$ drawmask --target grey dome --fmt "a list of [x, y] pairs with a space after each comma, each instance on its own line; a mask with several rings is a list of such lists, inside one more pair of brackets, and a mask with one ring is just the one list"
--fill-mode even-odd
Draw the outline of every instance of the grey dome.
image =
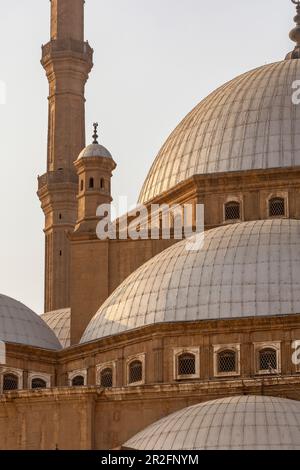
[[238, 397], [226, 398], [199, 404], [179, 411], [153, 424], [128, 441], [123, 447], [135, 450], [279, 450], [293, 450], [300, 449], [300, 402], [281, 398], [261, 396], [244, 396]]
[[44, 313], [41, 317], [45, 322], [51, 329], [59, 340], [63, 348], [66, 348], [70, 346], [70, 335], [71, 313], [71, 308], [66, 308], [68, 309], [63, 309], [55, 311]]
[[300, 78], [300, 60], [294, 59], [264, 66], [237, 77], [212, 93], [190, 112], [169, 137], [156, 158], [142, 188], [139, 201], [143, 204], [196, 174], [206, 174], [247, 170], [300, 166], [300, 106], [295, 106], [292, 102], [292, 82]]
[[300, 313], [300, 221], [284, 219], [240, 223], [224, 226], [205, 232], [204, 246], [199, 251], [187, 251], [185, 239], [169, 248], [150, 260], [136, 271], [120, 285], [101, 307], [86, 329], [81, 342], [87, 342], [147, 325], [174, 322], [282, 315]]
[[95, 157], [105, 158], [112, 159], [112, 156], [110, 152], [103, 146], [99, 144], [91, 144], [82, 150], [78, 157], [78, 160], [82, 158]]
[[31, 310], [21, 303], [9, 297], [0, 294], [0, 340], [9, 343], [15, 343], [37, 347], [45, 349], [61, 349], [61, 346], [55, 334], [41, 318]]

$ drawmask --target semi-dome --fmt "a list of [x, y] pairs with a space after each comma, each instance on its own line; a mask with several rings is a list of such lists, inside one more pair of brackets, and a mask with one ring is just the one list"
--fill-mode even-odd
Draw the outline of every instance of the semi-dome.
[[294, 81], [300, 78], [300, 59], [295, 59], [267, 65], [241, 75], [213, 92], [190, 112], [169, 137], [156, 158], [145, 181], [138, 200], [143, 204], [196, 174], [206, 174], [298, 166], [300, 162], [300, 107], [293, 104], [292, 99], [293, 90], [292, 85]]
[[244, 396], [238, 397], [226, 398], [200, 404], [186, 408], [167, 417], [151, 425], [124, 444], [123, 448], [135, 450], [295, 450], [300, 449], [300, 403], [289, 399], [261, 396]]
[[248, 222], [224, 226], [205, 232], [204, 245], [197, 251], [187, 251], [187, 240], [177, 243], [150, 260], [136, 271], [120, 285], [101, 307], [88, 326], [81, 341], [87, 342], [151, 324], [206, 320], [283, 315], [300, 313], [300, 221], [284, 219], [271, 220]]
[[95, 157], [103, 158], [112, 159], [112, 156], [110, 152], [103, 146], [99, 144], [90, 144], [82, 150], [78, 157], [78, 160], [82, 158]]
[[51, 329], [59, 340], [63, 348], [66, 348], [70, 346], [70, 335], [71, 315], [71, 311], [70, 307], [65, 309], [62, 309], [45, 313], [41, 317], [45, 322]]
[[62, 348], [59, 341], [52, 330], [49, 327], [37, 314], [21, 303], [9, 297], [0, 294], [0, 340], [5, 342], [33, 346], [45, 349], [52, 349], [57, 350]]

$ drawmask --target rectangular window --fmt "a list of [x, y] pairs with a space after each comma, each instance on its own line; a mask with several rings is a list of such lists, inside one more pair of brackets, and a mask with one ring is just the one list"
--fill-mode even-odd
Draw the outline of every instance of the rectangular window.
[[199, 356], [200, 356], [200, 352], [199, 348], [177, 348], [173, 350], [174, 377], [174, 380], [186, 380], [195, 379], [199, 378], [199, 365], [200, 361]]
[[214, 353], [214, 376], [216, 377], [239, 376], [241, 372], [240, 355], [240, 344], [228, 344], [224, 345], [213, 345]]
[[278, 375], [281, 371], [281, 342], [260, 342], [260, 343], [254, 343], [255, 365], [256, 368], [255, 373], [259, 375]]
[[236, 220], [240, 220], [241, 217], [240, 212], [240, 203], [236, 202], [230, 202], [226, 204], [225, 205], [225, 221]]

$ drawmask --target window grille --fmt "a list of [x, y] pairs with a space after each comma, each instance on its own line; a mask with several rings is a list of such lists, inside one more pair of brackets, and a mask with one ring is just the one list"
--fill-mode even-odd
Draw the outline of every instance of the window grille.
[[43, 379], [37, 378], [32, 380], [31, 388], [34, 389], [42, 389], [47, 388], [47, 383]]
[[218, 354], [218, 373], [225, 373], [236, 372], [237, 369], [236, 352], [232, 351], [223, 351]]
[[72, 379], [72, 386], [77, 387], [84, 386], [84, 377], [82, 376], [77, 376]]
[[234, 202], [230, 202], [225, 205], [225, 219], [226, 221], [231, 220], [240, 220], [240, 203], [236, 202], [232, 201]]
[[272, 349], [265, 349], [259, 352], [259, 366], [261, 371], [268, 371], [273, 372], [271, 371], [276, 371], [278, 367], [277, 364], [277, 354], [276, 350]]
[[269, 201], [269, 217], [276, 217], [285, 216], [285, 200], [282, 198], [274, 198]]
[[141, 382], [143, 379], [143, 366], [141, 361], [135, 361], [129, 364], [129, 384]]
[[4, 392], [8, 391], [17, 390], [18, 388], [18, 377], [12, 374], [5, 374], [3, 377], [3, 390]]
[[112, 388], [113, 386], [113, 372], [111, 368], [107, 368], [103, 370], [102, 370], [100, 374], [100, 385], [103, 387], [108, 388]]
[[195, 375], [196, 373], [196, 362], [195, 355], [186, 353], [181, 355], [178, 358], [178, 374], [179, 376], [190, 375]]

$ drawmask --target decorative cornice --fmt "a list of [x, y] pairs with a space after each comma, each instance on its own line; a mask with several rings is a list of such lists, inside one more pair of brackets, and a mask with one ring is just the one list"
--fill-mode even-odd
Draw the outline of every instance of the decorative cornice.
[[178, 203], [185, 200], [187, 201], [196, 195], [203, 194], [215, 193], [217, 186], [224, 192], [224, 190], [234, 190], [259, 189], [261, 182], [270, 186], [275, 182], [279, 182], [284, 179], [284, 186], [300, 185], [300, 167], [293, 167], [289, 168], [281, 168], [241, 171], [194, 175], [185, 181], [180, 183], [151, 200], [146, 203], [147, 207], [152, 204], [173, 203]]

